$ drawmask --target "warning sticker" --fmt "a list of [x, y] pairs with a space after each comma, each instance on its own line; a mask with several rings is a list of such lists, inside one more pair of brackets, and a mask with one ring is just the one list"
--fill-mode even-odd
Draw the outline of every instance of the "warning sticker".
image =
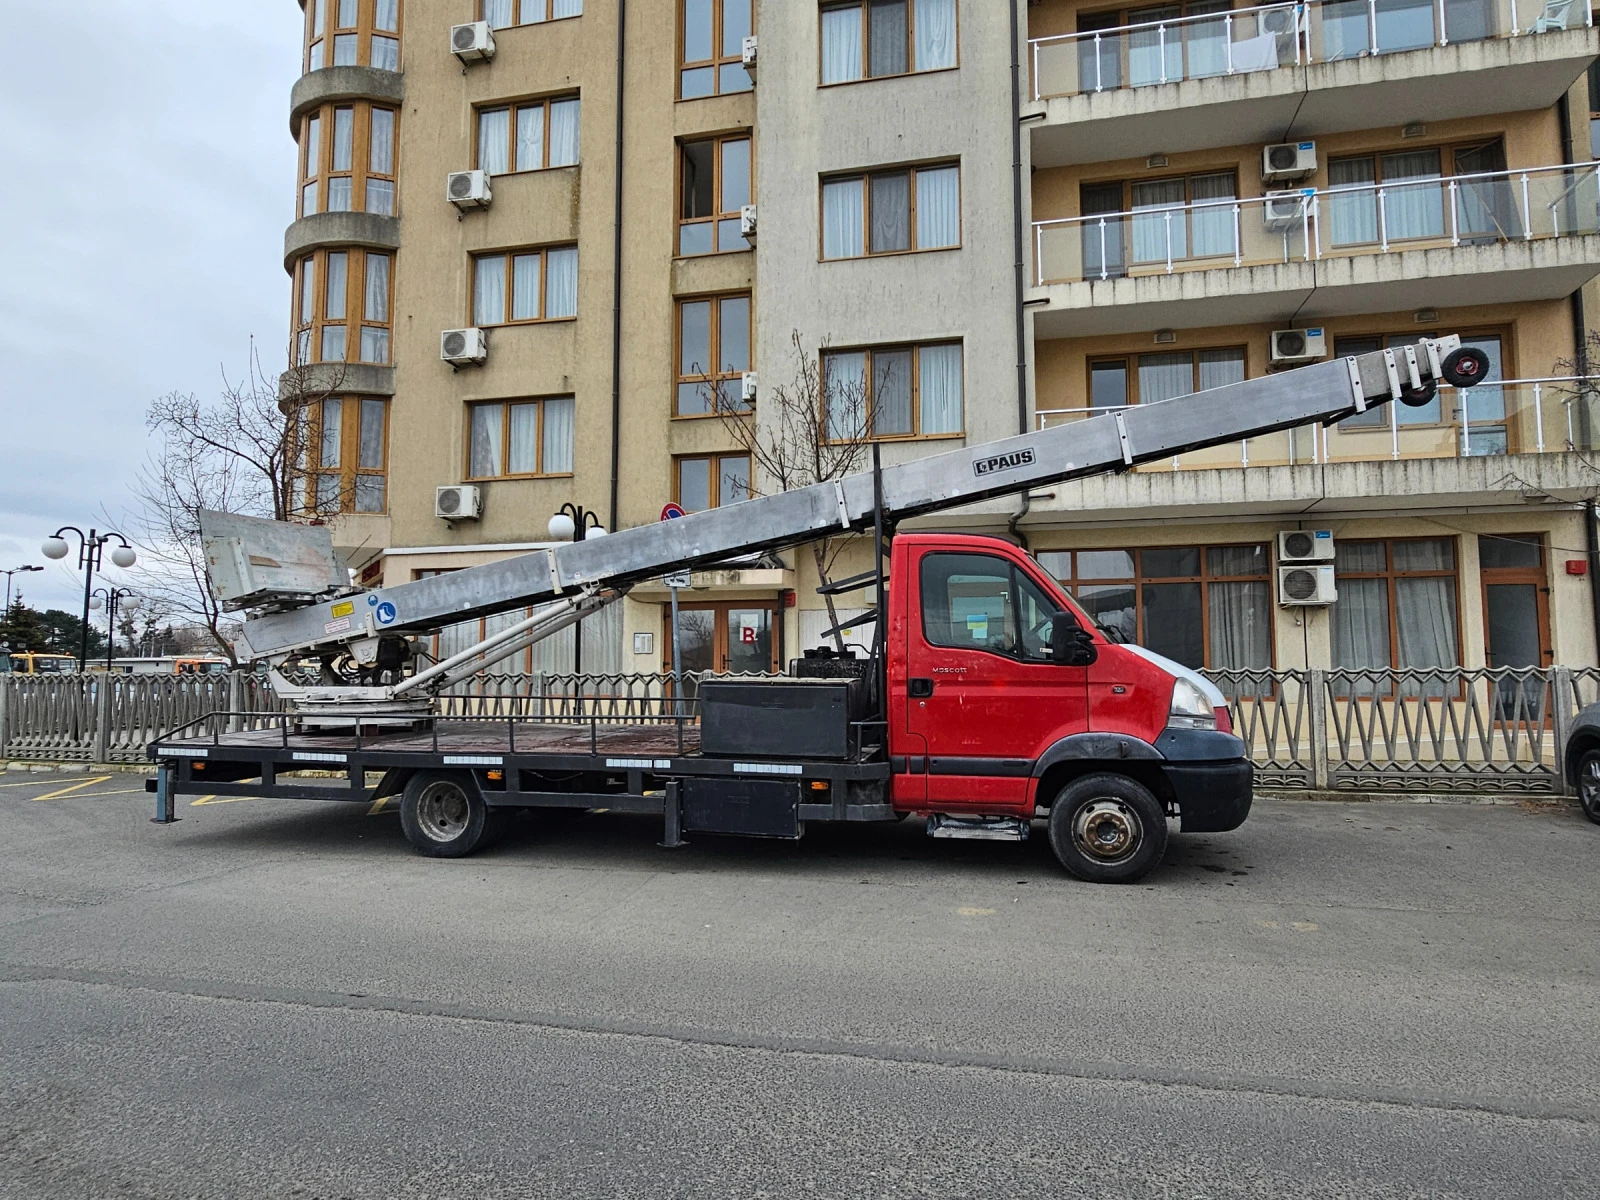
[[330, 635], [336, 634], [348, 631], [351, 627], [351, 619], [347, 616], [337, 620], [325, 623], [324, 628], [325, 634]]
[[330, 615], [335, 618], [346, 617], [352, 616], [354, 612], [354, 603], [350, 601], [346, 601], [333, 606], [330, 611]]

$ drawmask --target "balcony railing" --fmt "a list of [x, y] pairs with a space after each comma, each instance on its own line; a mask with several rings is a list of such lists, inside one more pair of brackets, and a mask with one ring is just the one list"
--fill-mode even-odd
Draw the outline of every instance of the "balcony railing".
[[1600, 162], [1531, 169], [1391, 181], [1279, 192], [1264, 197], [1208, 199], [1184, 204], [1152, 204], [1125, 211], [1034, 222], [1036, 283], [1044, 284], [1387, 253], [1403, 250], [1552, 238], [1600, 232]]
[[[1486, 382], [1471, 389], [1440, 388], [1433, 402], [1418, 408], [1389, 403], [1367, 415], [1329, 427], [1314, 426], [1289, 430], [1185, 454], [1136, 468], [1148, 472], [1430, 458], [1451, 458], [1600, 449], [1600, 376], [1568, 376]], [[1035, 412], [1040, 429], [1120, 410], [1114, 407], [1042, 409]]]
[[1301, 3], [1271, 4], [1030, 40], [1035, 100], [1259, 71], [1588, 26], [1593, 18], [1584, 0], [1307, 0]]

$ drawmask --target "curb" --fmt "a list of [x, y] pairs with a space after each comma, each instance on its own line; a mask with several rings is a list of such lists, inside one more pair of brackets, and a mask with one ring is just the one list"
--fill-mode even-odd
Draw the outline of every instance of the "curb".
[[1555, 793], [1496, 794], [1454, 793], [1373, 792], [1285, 789], [1257, 789], [1254, 796], [1258, 799], [1288, 802], [1335, 803], [1404, 803], [1424, 805], [1525, 807], [1530, 805], [1542, 807], [1578, 807], [1576, 799]]
[[93, 763], [78, 761], [64, 762], [21, 760], [0, 760], [0, 772], [11, 774], [35, 773], [40, 774], [68, 774], [147, 773], [153, 770], [153, 763]]

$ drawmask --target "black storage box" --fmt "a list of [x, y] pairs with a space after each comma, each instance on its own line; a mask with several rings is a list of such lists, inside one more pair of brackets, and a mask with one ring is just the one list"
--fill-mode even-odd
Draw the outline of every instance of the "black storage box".
[[855, 679], [785, 679], [777, 680], [703, 680], [700, 687], [701, 753], [718, 757], [847, 759], [851, 752], [851, 722], [862, 719], [866, 696], [862, 681]]

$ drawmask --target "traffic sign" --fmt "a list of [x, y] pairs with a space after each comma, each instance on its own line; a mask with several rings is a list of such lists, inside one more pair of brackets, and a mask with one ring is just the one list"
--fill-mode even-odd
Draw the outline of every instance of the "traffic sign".
[[669, 502], [662, 508], [660, 516], [660, 520], [665, 521], [683, 517], [685, 513], [681, 506], [676, 503]]

